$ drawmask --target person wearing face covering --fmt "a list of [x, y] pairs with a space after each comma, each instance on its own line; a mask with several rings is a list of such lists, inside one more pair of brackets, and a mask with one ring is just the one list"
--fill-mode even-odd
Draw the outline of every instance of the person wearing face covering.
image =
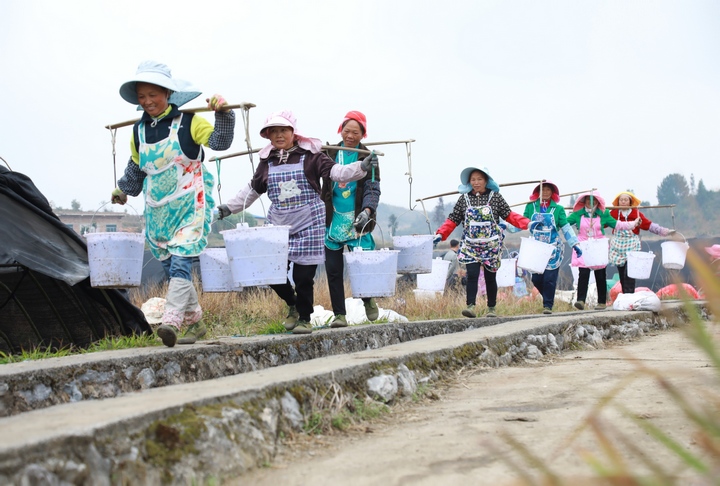
[[[573, 207], [573, 211], [567, 218], [568, 223], [576, 227], [579, 242], [595, 239], [606, 238], [603, 228], [624, 229], [633, 229], [636, 222], [619, 222], [610, 215], [610, 211], [605, 208], [605, 201], [597, 191], [580, 194]], [[573, 253], [571, 265], [578, 268], [577, 298], [574, 306], [580, 310], [584, 310], [588, 289], [591, 271], [593, 270], [597, 284], [598, 303], [595, 309], [601, 310], [606, 308], [607, 300], [606, 266], [598, 266], [590, 267], [586, 266], [582, 256]]]
[[326, 215], [325, 204], [320, 197], [321, 181], [324, 177], [337, 183], [349, 183], [361, 179], [378, 167], [378, 157], [373, 154], [351, 164], [339, 164], [321, 151], [322, 145], [319, 139], [306, 137], [297, 132], [295, 116], [288, 110], [269, 115], [260, 131], [261, 136], [271, 142], [259, 152], [260, 162], [250, 183], [242, 189], [226, 204], [217, 207], [220, 219], [244, 210], [266, 192], [272, 204], [268, 211], [268, 223], [290, 226], [288, 264], [293, 263], [292, 275], [295, 287], [288, 280], [283, 284], [270, 286], [289, 308], [284, 327], [295, 334], [307, 334], [312, 332], [310, 317], [313, 311], [314, 289], [314, 279], [318, 264], [325, 262], [325, 229]]
[[[191, 344], [205, 335], [208, 329], [201, 323], [202, 311], [192, 279], [192, 260], [206, 248], [214, 204], [211, 194], [214, 184], [213, 175], [205, 169], [203, 145], [214, 150], [226, 150], [233, 142], [235, 117], [222, 96], [216, 95], [206, 100], [209, 108], [215, 112], [214, 126], [201, 116], [179, 111], [179, 106], [199, 96], [200, 92], [188, 91], [189, 83], [172, 78], [170, 69], [165, 65], [150, 60], [139, 64], [135, 77], [121, 86], [120, 95], [125, 101], [142, 107], [143, 113], [140, 120], [134, 124], [130, 143], [131, 155], [123, 176], [110, 197], [113, 204], [126, 204], [128, 195], [136, 196], [143, 192], [145, 200], [145, 223], [146, 241], [152, 253], [162, 264], [169, 278], [169, 282], [162, 322], [156, 332], [166, 346], [172, 347], [176, 344]], [[187, 326], [185, 333], [178, 337], [183, 326]]]
[[613, 201], [613, 205], [621, 209], [614, 209], [610, 211], [611, 216], [619, 222], [635, 224], [630, 228], [615, 228], [610, 242], [609, 263], [615, 265], [618, 269], [619, 278], [621, 283], [622, 293], [635, 293], [636, 280], [627, 275], [627, 255], [629, 251], [641, 251], [641, 243], [639, 235], [641, 229], [663, 237], [674, 234], [676, 232], [652, 222], [636, 208], [642, 203], [632, 192], [626, 191], [618, 194]]
[[[349, 250], [359, 247], [365, 250], [375, 250], [375, 243], [371, 233], [377, 223], [375, 218], [380, 196], [380, 175], [379, 168], [368, 173], [358, 181], [343, 183], [324, 178], [321, 195], [326, 207], [325, 256], [325, 266], [334, 317], [329, 326], [333, 328], [347, 327], [343, 273], [344, 269], [343, 252], [345, 247]], [[360, 156], [357, 152], [341, 150], [345, 147], [368, 150], [360, 141], [367, 136], [367, 122], [365, 114], [358, 111], [350, 111], [345, 116], [338, 129], [342, 139], [336, 148], [328, 150], [327, 155], [339, 164], [346, 165], [357, 161]], [[375, 321], [379, 316], [379, 308], [373, 298], [362, 298], [368, 321]]]
[[500, 268], [504, 235], [500, 222], [500, 218], [521, 229], [527, 229], [529, 220], [512, 211], [499, 191], [499, 186], [490, 176], [487, 168], [480, 169], [473, 167], [468, 167], [462, 171], [460, 176], [461, 184], [458, 189], [461, 195], [447, 219], [436, 232], [434, 243], [447, 239], [452, 232], [459, 224], [463, 224], [463, 233], [458, 254], [458, 262], [465, 264], [467, 273], [466, 302], [467, 307], [461, 312], [464, 317], [476, 318], [478, 313], [476, 304], [481, 266], [483, 271], [487, 295], [487, 306], [486, 317], [497, 317], [496, 304], [498, 290], [496, 272]]
[[554, 246], [550, 259], [543, 273], [532, 273], [532, 283], [542, 296], [543, 302], [543, 314], [552, 314], [559, 270], [564, 252], [564, 245], [560, 237], [561, 231], [568, 244], [574, 249], [577, 256], [581, 256], [582, 252], [577, 245], [578, 239], [567, 220], [564, 208], [558, 204], [560, 200], [559, 191], [557, 185], [549, 181], [545, 181], [535, 187], [524, 210], [524, 216], [530, 219], [529, 229], [532, 238]]

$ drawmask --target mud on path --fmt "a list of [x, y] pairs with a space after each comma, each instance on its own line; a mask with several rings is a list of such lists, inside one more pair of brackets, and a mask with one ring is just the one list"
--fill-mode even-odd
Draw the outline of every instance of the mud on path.
[[[567, 476], [592, 476], [591, 469], [580, 456], [581, 449], [589, 450], [606, 462], [594, 435], [585, 428], [569, 446], [567, 441], [602, 397], [615, 387], [636, 376], [615, 399], [638, 417], [650, 420], [690, 450], [698, 450], [692, 439], [693, 427], [668, 395], [649, 376], [636, 373], [638, 364], [658, 371], [673, 383], [681, 386], [687, 399], [700, 400], [703, 390], [718, 390], [717, 373], [707, 358], [679, 329], [646, 335], [640, 340], [605, 349], [571, 352], [532, 364], [507, 368], [462, 370], [452, 384], [435, 385], [430, 396], [436, 398], [402, 404], [392, 408], [392, 412], [361, 430], [312, 438], [302, 437], [283, 447], [273, 464], [222, 484], [284, 485], [426, 485], [507, 484], [516, 482], [520, 477], [486, 445], [490, 442], [519, 465], [527, 465], [499, 436], [505, 430], [540, 458], [555, 472]], [[672, 455], [614, 408], [605, 408], [601, 413], [605, 431], [619, 430], [645, 455], [663, 466], [678, 464]], [[614, 441], [624, 452], [623, 456], [632, 471], [641, 471], [643, 467], [636, 454]], [[720, 325], [708, 324], [715, 339], [720, 338]]]

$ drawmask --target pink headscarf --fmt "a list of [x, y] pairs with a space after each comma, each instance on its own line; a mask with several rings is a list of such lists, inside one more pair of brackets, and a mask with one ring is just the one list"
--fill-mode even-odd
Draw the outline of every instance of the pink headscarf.
[[604, 198], [601, 197], [597, 191], [594, 191], [581, 194], [576, 201], [572, 211], [577, 211], [585, 207], [585, 200], [591, 196], [597, 201], [597, 206], [600, 211], [605, 211], [605, 203]]
[[[269, 127], [282, 126], [292, 127], [294, 134], [294, 138], [300, 147], [313, 153], [319, 153], [322, 147], [322, 143], [319, 139], [302, 136], [296, 131], [296, 119], [291, 111], [285, 110], [286, 111], [272, 113], [267, 117], [260, 131], [261, 137], [268, 139], [266, 131]], [[274, 148], [272, 144], [269, 144], [259, 151], [260, 158], [267, 158], [271, 150]]]
[[537, 201], [540, 197], [540, 189], [541, 185], [544, 186], [550, 186], [553, 192], [551, 198], [554, 202], [559, 203], [560, 199], [559, 194], [559, 190], [557, 185], [548, 180], [539, 184], [534, 188], [532, 193], [529, 197], [530, 201]]
[[349, 111], [346, 115], [339, 127], [337, 133], [341, 133], [342, 130], [345, 123], [350, 120], [353, 120], [357, 122], [362, 126], [363, 130], [363, 138], [367, 138], [367, 125], [366, 116], [362, 112], [356, 111]]
[[716, 244], [713, 245], [709, 247], [705, 247], [705, 251], [710, 255], [713, 260], [717, 260], [720, 259], [720, 245]]

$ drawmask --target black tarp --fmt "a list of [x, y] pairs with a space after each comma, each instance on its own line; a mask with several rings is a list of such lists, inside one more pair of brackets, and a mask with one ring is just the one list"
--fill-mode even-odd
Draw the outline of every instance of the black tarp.
[[147, 333], [152, 332], [142, 311], [129, 302], [122, 291], [92, 288], [90, 284], [87, 251], [85, 241], [71, 229], [65, 226], [53, 212], [48, 202], [29, 177], [0, 166], [0, 351], [12, 352], [39, 347], [85, 346], [103, 337]]

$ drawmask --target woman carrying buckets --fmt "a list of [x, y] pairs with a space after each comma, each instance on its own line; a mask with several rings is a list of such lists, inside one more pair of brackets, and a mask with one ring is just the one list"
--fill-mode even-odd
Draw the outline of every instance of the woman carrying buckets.
[[[145, 222], [146, 240], [155, 258], [161, 261], [170, 279], [162, 321], [156, 333], [167, 347], [177, 344], [192, 344], [206, 333], [206, 328], [200, 322], [202, 312], [192, 278], [192, 257], [198, 256], [206, 247], [214, 203], [211, 197], [214, 180], [203, 164], [204, 155], [202, 144], [214, 150], [227, 150], [233, 141], [235, 117], [233, 112], [225, 110], [227, 104], [222, 96], [216, 95], [207, 100], [209, 108], [215, 111], [215, 126], [202, 117], [180, 111], [178, 107], [198, 96], [200, 92], [183, 92], [184, 83], [171, 77], [171, 71], [166, 65], [146, 60], [139, 65], [135, 76], [120, 87], [120, 95], [125, 101], [142, 107], [144, 111], [139, 121], [134, 124], [131, 142], [131, 156], [124, 173], [111, 197], [112, 203], [126, 204], [128, 195], [145, 194]], [[183, 325], [189, 325], [184, 335], [178, 340], [178, 334]]]
[[[633, 229], [636, 222], [619, 222], [613, 218], [605, 207], [605, 201], [596, 191], [580, 194], [573, 207], [573, 211], [567, 218], [568, 223], [575, 226], [578, 231], [578, 238], [579, 242], [598, 240], [608, 241], [605, 236], [604, 227], [619, 229]], [[585, 307], [590, 277], [590, 271], [593, 270], [597, 284], [598, 303], [595, 309], [605, 309], [607, 301], [606, 268], [607, 264], [607, 244], [603, 248], [603, 255], [605, 259], [605, 265], [587, 266], [583, 258], [589, 257], [588, 252], [584, 256], [573, 255], [571, 265], [578, 268], [577, 298], [574, 306], [582, 311]]]
[[[343, 273], [344, 269], [343, 251], [346, 246], [349, 250], [359, 247], [365, 250], [375, 250], [375, 243], [371, 233], [375, 226], [375, 214], [379, 203], [380, 193], [380, 175], [378, 169], [367, 173], [364, 177], [355, 182], [346, 183], [333, 181], [324, 177], [321, 197], [325, 203], [326, 212], [325, 251], [325, 266], [334, 318], [330, 324], [331, 328], [347, 327]], [[341, 150], [342, 147], [348, 147], [369, 150], [359, 141], [367, 136], [367, 123], [365, 115], [358, 111], [350, 111], [345, 116], [338, 129], [342, 139], [337, 149], [328, 150], [328, 156], [341, 165], [346, 165], [357, 161], [359, 153]], [[368, 320], [373, 321], [379, 317], [379, 308], [373, 298], [362, 298]]]
[[536, 186], [529, 198], [531, 202], [526, 205], [524, 216], [530, 219], [529, 229], [532, 239], [555, 246], [543, 273], [532, 273], [532, 280], [533, 284], [543, 297], [543, 314], [552, 314], [558, 275], [564, 252], [564, 245], [560, 238], [558, 228], [562, 233], [567, 242], [574, 250], [578, 257], [583, 254], [577, 245], [578, 239], [573, 230], [567, 221], [565, 210], [558, 204], [560, 199], [558, 186], [549, 181], [545, 181]]
[[244, 210], [266, 192], [272, 203], [268, 212], [268, 222], [277, 225], [290, 226], [288, 263], [293, 262], [293, 278], [295, 289], [288, 279], [284, 284], [270, 285], [279, 297], [290, 307], [283, 326], [295, 334], [306, 334], [312, 331], [310, 316], [313, 311], [314, 291], [314, 279], [318, 264], [323, 263], [325, 259], [324, 245], [325, 237], [325, 205], [320, 196], [321, 178], [343, 183], [359, 180], [378, 167], [377, 155], [372, 154], [361, 161], [345, 165], [339, 164], [321, 152], [322, 143], [317, 139], [301, 136], [296, 129], [296, 119], [290, 111], [282, 111], [269, 115], [260, 131], [260, 135], [272, 142], [259, 152], [261, 160], [250, 183], [238, 192], [227, 204], [218, 207], [220, 219]]
[[642, 203], [632, 192], [626, 191], [618, 194], [613, 201], [614, 208], [610, 211], [611, 216], [619, 222], [627, 222], [634, 223], [631, 228], [615, 228], [613, 237], [610, 242], [609, 262], [617, 267], [621, 285], [622, 293], [635, 293], [635, 279], [628, 276], [627, 271], [627, 259], [629, 251], [641, 251], [641, 244], [639, 233], [640, 229], [645, 230], [663, 237], [676, 233], [675, 231], [661, 226], [649, 220], [636, 208]]
[[487, 291], [487, 308], [486, 317], [497, 317], [495, 309], [498, 291], [496, 273], [500, 267], [501, 261], [504, 233], [499, 224], [500, 217], [519, 229], [527, 229], [529, 220], [512, 211], [499, 191], [499, 186], [490, 176], [486, 168], [481, 169], [469, 167], [462, 171], [460, 176], [461, 184], [458, 188], [461, 195], [447, 219], [436, 232], [434, 243], [445, 240], [459, 224], [463, 224], [463, 233], [457, 260], [466, 265], [467, 274], [466, 307], [461, 314], [472, 319], [477, 316], [476, 302], [481, 264]]

